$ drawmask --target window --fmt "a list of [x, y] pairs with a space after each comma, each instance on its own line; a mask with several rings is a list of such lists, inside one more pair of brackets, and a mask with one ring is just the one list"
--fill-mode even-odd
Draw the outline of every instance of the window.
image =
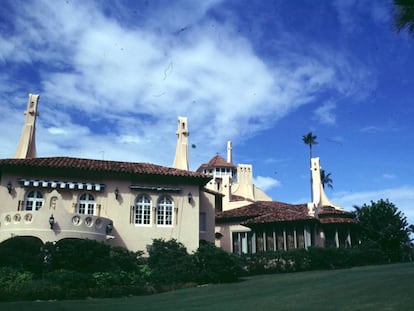
[[43, 206], [44, 200], [42, 193], [36, 190], [34, 190], [29, 192], [26, 198], [25, 210], [31, 211], [36, 210], [38, 210]]
[[134, 208], [134, 223], [137, 224], [143, 225], [147, 225], [151, 224], [151, 201], [149, 197], [145, 195], [141, 195], [137, 197]]
[[96, 210], [96, 205], [95, 198], [92, 194], [86, 193], [84, 194], [83, 194], [79, 197], [79, 201], [77, 213], [82, 214], [90, 215], [94, 215]]
[[157, 206], [157, 225], [161, 225], [172, 226], [173, 222], [173, 204], [172, 199], [166, 196], [164, 196], [159, 199]]
[[252, 253], [256, 253], [256, 249], [253, 244], [254, 240], [254, 234], [251, 232], [233, 232], [232, 235], [232, 239], [233, 247], [232, 252], [236, 254]]

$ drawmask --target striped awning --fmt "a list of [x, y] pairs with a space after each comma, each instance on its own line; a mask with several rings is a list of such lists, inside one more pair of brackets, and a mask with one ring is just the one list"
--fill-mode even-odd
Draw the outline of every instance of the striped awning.
[[39, 180], [23, 179], [19, 179], [19, 185], [26, 187], [33, 187], [50, 188], [59, 189], [82, 190], [102, 192], [105, 188], [105, 184], [91, 183], [73, 182], [61, 181]]

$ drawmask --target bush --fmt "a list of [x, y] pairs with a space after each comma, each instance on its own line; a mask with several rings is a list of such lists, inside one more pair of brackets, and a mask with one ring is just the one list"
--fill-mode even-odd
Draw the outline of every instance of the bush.
[[183, 244], [174, 239], [167, 241], [163, 239], [154, 239], [152, 245], [149, 250], [148, 264], [151, 270], [150, 279], [151, 282], [157, 285], [175, 285], [193, 281], [195, 268], [194, 262]]
[[293, 249], [295, 250], [283, 251], [270, 251], [268, 252], [242, 255], [244, 265], [243, 270], [248, 274], [282, 273], [286, 272], [305, 271], [310, 269], [311, 260], [306, 249]]
[[328, 248], [313, 247], [306, 249], [298, 249], [286, 251], [267, 252], [242, 255], [243, 271], [247, 274], [251, 275], [256, 274], [273, 273], [290, 272], [312, 270], [321, 270], [347, 268], [357, 266], [375, 264], [381, 264], [386, 262], [386, 257], [379, 249], [371, 248]]
[[19, 293], [22, 286], [26, 283], [32, 280], [34, 276], [32, 272], [25, 271], [21, 271], [14, 268], [8, 267], [0, 267], [0, 301], [8, 300], [10, 295], [14, 296], [16, 292]]
[[218, 283], [235, 281], [241, 273], [241, 268], [239, 260], [235, 255], [229, 254], [220, 248], [216, 247], [214, 244], [204, 241], [200, 241], [200, 246], [193, 256], [197, 270], [196, 273], [196, 281], [199, 283]]
[[44, 249], [48, 249], [51, 254], [51, 270], [57, 270], [62, 269], [75, 271], [85, 273], [91, 273], [101, 271], [106, 271], [111, 270], [110, 259], [110, 246], [102, 242], [98, 242], [93, 240], [71, 239], [60, 240], [56, 245], [47, 242]]
[[110, 258], [109, 262], [111, 267], [109, 271], [120, 271], [135, 272], [139, 272], [144, 261], [142, 257], [143, 253], [142, 251], [134, 252], [128, 250], [128, 249], [121, 247], [112, 247], [109, 254]]
[[60, 270], [55, 270], [44, 274], [43, 279], [48, 281], [53, 284], [67, 290], [77, 289], [80, 290], [86, 289], [95, 285], [94, 281], [90, 274], [74, 271], [62, 269], [58, 269]]
[[41, 248], [44, 244], [39, 239], [32, 237], [14, 237], [5, 241], [0, 244], [0, 267], [13, 267], [22, 270], [26, 270], [38, 274], [42, 273], [43, 261], [43, 257], [41, 252]]

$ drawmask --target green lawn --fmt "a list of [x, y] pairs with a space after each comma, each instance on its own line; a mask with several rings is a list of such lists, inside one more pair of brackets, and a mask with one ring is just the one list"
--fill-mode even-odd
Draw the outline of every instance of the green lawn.
[[94, 311], [116, 310], [120, 311], [129, 310], [217, 310], [252, 310], [256, 311], [263, 310], [374, 310], [414, 310], [414, 263], [388, 265], [361, 267], [343, 270], [321, 271], [268, 275], [249, 277], [238, 283], [218, 285], [210, 285], [147, 296], [112, 299], [93, 299], [66, 301], [53, 301], [0, 303], [0, 309], [5, 311], [22, 310], [74, 310], [79, 311], [83, 310]]

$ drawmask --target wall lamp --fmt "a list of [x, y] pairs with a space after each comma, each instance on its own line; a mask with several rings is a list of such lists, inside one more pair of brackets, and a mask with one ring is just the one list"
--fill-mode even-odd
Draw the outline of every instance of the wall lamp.
[[53, 214], [51, 214], [50, 218], [49, 216], [49, 221], [50, 229], [51, 229], [53, 230], [55, 222], [55, 220]]
[[188, 194], [188, 203], [191, 203], [193, 199], [192, 193], [190, 191]]
[[13, 189], [13, 187], [11, 182], [10, 180], [7, 184], [7, 189], [9, 194], [11, 194]]
[[114, 191], [115, 197], [115, 199], [118, 200], [120, 193], [119, 194], [119, 189], [117, 188], [116, 187]]

